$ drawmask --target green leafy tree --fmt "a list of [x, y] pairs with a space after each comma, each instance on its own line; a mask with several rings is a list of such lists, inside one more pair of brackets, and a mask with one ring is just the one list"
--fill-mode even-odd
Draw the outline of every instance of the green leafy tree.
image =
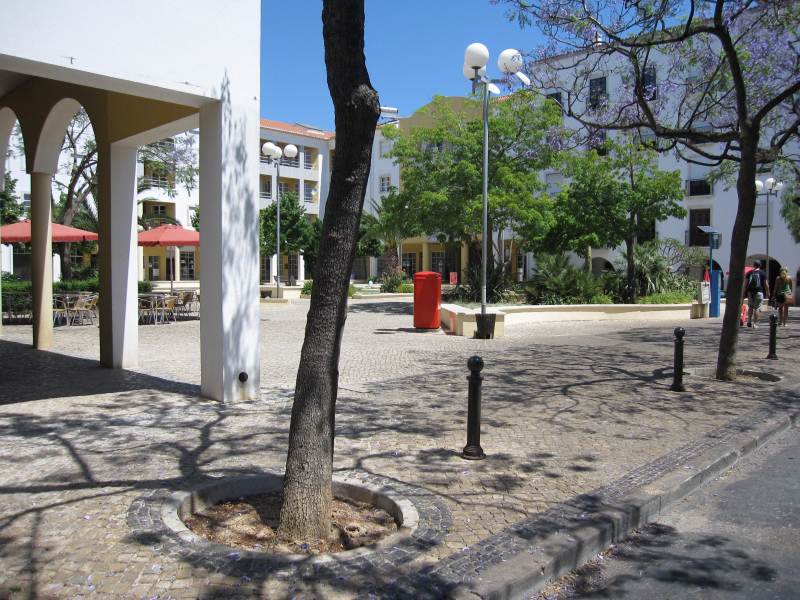
[[190, 217], [190, 221], [192, 226], [195, 230], [199, 231], [200, 227], [200, 209], [199, 205], [194, 207], [191, 213]]
[[687, 213], [680, 203], [684, 197], [679, 171], [667, 172], [658, 169], [655, 152], [636, 143], [630, 138], [624, 138], [619, 141], [608, 141], [605, 147], [608, 153], [601, 155], [595, 150], [583, 153], [571, 153], [564, 161], [563, 172], [571, 181], [556, 197], [556, 222], [548, 237], [553, 240], [555, 249], [580, 251], [588, 246], [618, 246], [625, 243], [626, 277], [625, 300], [632, 302], [636, 295], [635, 249], [641, 231], [669, 217], [683, 217]]
[[12, 178], [7, 172], [4, 177], [4, 183], [3, 188], [0, 192], [0, 224], [8, 224], [17, 222], [24, 216], [24, 207], [20, 204], [16, 191], [16, 180]]
[[407, 196], [398, 194], [396, 188], [391, 188], [388, 194], [383, 197], [380, 203], [373, 202], [374, 214], [366, 212], [362, 214], [362, 225], [365, 234], [364, 239], [374, 241], [387, 248], [391, 248], [389, 269], [392, 271], [399, 270], [403, 239], [419, 236], [423, 231], [420, 224], [409, 211], [408, 200]]
[[[396, 140], [390, 153], [400, 168], [403, 185], [397, 196], [404, 207], [403, 218], [418, 224], [424, 234], [438, 236], [441, 242], [476, 242], [482, 232], [482, 196], [483, 130], [480, 101], [476, 99], [457, 100], [438, 97], [425, 109], [428, 125], [406, 129], [387, 129], [385, 135]], [[511, 228], [521, 236], [524, 246], [531, 247], [537, 244], [550, 228], [553, 220], [550, 201], [539, 175], [540, 171], [553, 165], [562, 146], [561, 112], [557, 105], [527, 91], [519, 91], [492, 102], [489, 120], [489, 224], [492, 232]]]
[[[287, 192], [280, 195], [281, 211], [280, 229], [281, 237], [281, 253], [304, 252], [311, 241], [313, 228], [295, 192]], [[277, 205], [273, 203], [261, 211], [260, 220], [260, 243], [262, 251], [270, 255], [275, 253], [276, 242]]]

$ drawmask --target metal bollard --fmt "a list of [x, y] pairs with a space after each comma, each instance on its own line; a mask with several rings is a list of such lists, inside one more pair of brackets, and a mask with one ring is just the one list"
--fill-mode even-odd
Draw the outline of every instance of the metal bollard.
[[674, 345], [674, 367], [673, 382], [670, 388], [671, 391], [675, 391], [682, 392], [686, 391], [683, 382], [684, 356], [684, 342], [685, 330], [681, 327], [677, 327], [674, 331], [675, 340]]
[[777, 329], [778, 317], [773, 313], [770, 317], [769, 349], [769, 353], [767, 359], [777, 360], [778, 358], [776, 353]]
[[469, 383], [468, 394], [467, 444], [462, 451], [462, 458], [470, 460], [480, 460], [485, 458], [486, 456], [480, 444], [481, 412], [481, 388], [483, 379], [480, 373], [484, 366], [484, 362], [480, 356], [473, 356], [468, 359], [467, 365], [470, 372], [468, 379]]

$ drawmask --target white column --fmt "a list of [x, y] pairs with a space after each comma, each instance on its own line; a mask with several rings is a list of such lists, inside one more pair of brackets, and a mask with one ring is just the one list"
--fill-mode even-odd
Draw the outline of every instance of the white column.
[[305, 279], [305, 272], [304, 255], [299, 251], [297, 258], [297, 278], [298, 282], [302, 283]]
[[132, 368], [138, 365], [138, 289], [139, 255], [136, 226], [137, 220], [136, 183], [137, 147], [112, 144], [101, 146], [98, 161], [98, 175], [100, 191], [99, 221], [100, 227], [100, 361], [103, 366], [111, 368]]
[[301, 207], [305, 205], [305, 182], [302, 178], [298, 180], [298, 201]]
[[221, 101], [200, 108], [200, 149], [199, 153], [201, 241], [200, 281], [201, 285], [201, 395], [221, 401], [243, 400], [257, 397], [260, 389], [259, 306], [259, 238], [258, 234], [259, 126], [258, 100], [240, 106], [231, 102], [225, 87]]
[[35, 172], [30, 174], [31, 180], [31, 242], [32, 246], [31, 261], [33, 332], [33, 344], [36, 349], [46, 349], [52, 345], [53, 326], [52, 305], [52, 265], [51, 196], [52, 174]]
[[277, 274], [277, 259], [274, 253], [270, 258], [270, 279], [269, 283], [273, 285], [275, 284], [275, 277]]
[[174, 282], [177, 283], [181, 281], [180, 276], [180, 247], [173, 247], [169, 250], [172, 252], [174, 269]]
[[378, 259], [377, 257], [369, 257], [369, 276], [368, 274], [369, 279], [374, 281], [377, 277]]

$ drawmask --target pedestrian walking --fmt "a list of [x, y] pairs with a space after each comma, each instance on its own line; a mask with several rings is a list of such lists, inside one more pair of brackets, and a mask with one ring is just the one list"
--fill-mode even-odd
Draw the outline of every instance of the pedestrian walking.
[[747, 326], [757, 328], [758, 325], [759, 315], [764, 299], [769, 297], [769, 286], [767, 280], [766, 275], [762, 269], [760, 261], [756, 260], [753, 264], [753, 268], [747, 276], [745, 292], [748, 302], [748, 319]]
[[788, 310], [790, 305], [794, 304], [793, 283], [786, 268], [781, 268], [779, 274], [776, 278], [773, 287], [775, 304], [778, 311], [779, 326], [787, 326], [788, 314]]

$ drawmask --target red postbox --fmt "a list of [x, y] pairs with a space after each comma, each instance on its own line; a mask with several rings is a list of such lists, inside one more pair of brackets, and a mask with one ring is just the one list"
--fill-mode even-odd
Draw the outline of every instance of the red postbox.
[[413, 319], [415, 328], [430, 329], [438, 329], [440, 325], [439, 307], [441, 299], [441, 274], [434, 272], [423, 272], [414, 274], [414, 298]]

